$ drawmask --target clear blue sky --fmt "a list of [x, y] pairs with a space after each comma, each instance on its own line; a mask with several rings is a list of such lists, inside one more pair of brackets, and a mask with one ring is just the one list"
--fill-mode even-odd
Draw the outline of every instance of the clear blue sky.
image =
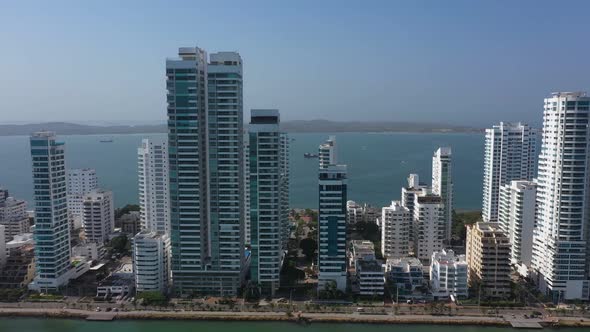
[[210, 52], [229, 50], [239, 51], [244, 61], [245, 80], [244, 91], [245, 113], [251, 108], [280, 108], [283, 119], [387, 120], [441, 122], [486, 126], [499, 121], [523, 121], [540, 124], [542, 98], [552, 91], [590, 90], [590, 1], [212, 1], [22, 1], [0, 2], [0, 122], [63, 121], [113, 123], [156, 123], [165, 120], [165, 57], [176, 56], [178, 46], [199, 46]]

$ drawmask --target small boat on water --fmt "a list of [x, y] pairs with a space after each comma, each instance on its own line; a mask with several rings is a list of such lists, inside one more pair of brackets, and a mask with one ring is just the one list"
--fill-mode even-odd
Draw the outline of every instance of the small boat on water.
[[308, 153], [304, 153], [304, 157], [307, 158], [318, 158], [318, 155], [316, 154]]
[[107, 138], [99, 140], [99, 142], [104, 143], [112, 143], [113, 141], [113, 139], [111, 138]]

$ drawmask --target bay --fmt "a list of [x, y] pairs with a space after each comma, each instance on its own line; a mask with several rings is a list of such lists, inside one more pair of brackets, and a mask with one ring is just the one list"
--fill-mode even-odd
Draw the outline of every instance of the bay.
[[[337, 133], [338, 161], [349, 166], [349, 199], [378, 206], [389, 205], [390, 201], [400, 199], [401, 187], [405, 185], [408, 173], [419, 173], [422, 182], [430, 184], [432, 156], [438, 146], [450, 146], [453, 151], [453, 167], [455, 207], [459, 209], [481, 209], [484, 142], [484, 134], [438, 133]], [[143, 137], [162, 136], [166, 134], [129, 134], [125, 135], [77, 135], [59, 136], [66, 144], [67, 168], [80, 168], [87, 167], [96, 168], [100, 186], [113, 190], [117, 207], [138, 202], [137, 185], [137, 150]], [[318, 159], [304, 159], [304, 152], [317, 153], [317, 147], [331, 134], [315, 133], [291, 133], [291, 206], [297, 208], [318, 208], [317, 177]], [[5, 136], [0, 138], [0, 186], [8, 190], [12, 196], [32, 202], [32, 183], [28, 136]], [[105, 138], [113, 138], [112, 144], [99, 142]]]

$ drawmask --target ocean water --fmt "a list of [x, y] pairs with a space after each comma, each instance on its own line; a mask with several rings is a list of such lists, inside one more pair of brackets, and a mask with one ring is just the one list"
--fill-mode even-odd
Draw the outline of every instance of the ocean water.
[[[400, 199], [401, 189], [409, 173], [419, 173], [422, 182], [431, 183], [432, 155], [438, 146], [450, 146], [453, 150], [453, 171], [455, 207], [459, 209], [481, 209], [484, 139], [483, 134], [377, 133], [336, 133], [338, 161], [348, 165], [349, 175], [349, 199], [379, 206], [389, 205], [390, 201]], [[66, 160], [68, 168], [96, 168], [100, 186], [113, 190], [117, 206], [138, 202], [137, 183], [137, 149], [142, 138], [166, 134], [131, 134], [127, 135], [79, 135], [59, 136], [66, 144]], [[318, 203], [317, 190], [317, 177], [318, 159], [304, 159], [304, 152], [317, 153], [317, 148], [330, 134], [305, 133], [301, 134], [291, 134], [291, 206], [297, 208], [316, 208]], [[32, 184], [28, 137], [24, 136], [0, 136], [0, 186], [9, 190], [12, 196], [32, 202]], [[113, 143], [101, 143], [100, 139], [113, 138]]]

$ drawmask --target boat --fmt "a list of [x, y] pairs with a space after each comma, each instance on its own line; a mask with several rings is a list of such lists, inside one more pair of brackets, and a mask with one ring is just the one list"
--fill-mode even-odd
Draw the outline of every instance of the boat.
[[304, 153], [304, 157], [307, 158], [318, 158], [318, 155], [316, 154], [308, 153]]
[[113, 139], [111, 138], [104, 138], [106, 139], [102, 139], [98, 142], [105, 143], [112, 143], [113, 141]]

